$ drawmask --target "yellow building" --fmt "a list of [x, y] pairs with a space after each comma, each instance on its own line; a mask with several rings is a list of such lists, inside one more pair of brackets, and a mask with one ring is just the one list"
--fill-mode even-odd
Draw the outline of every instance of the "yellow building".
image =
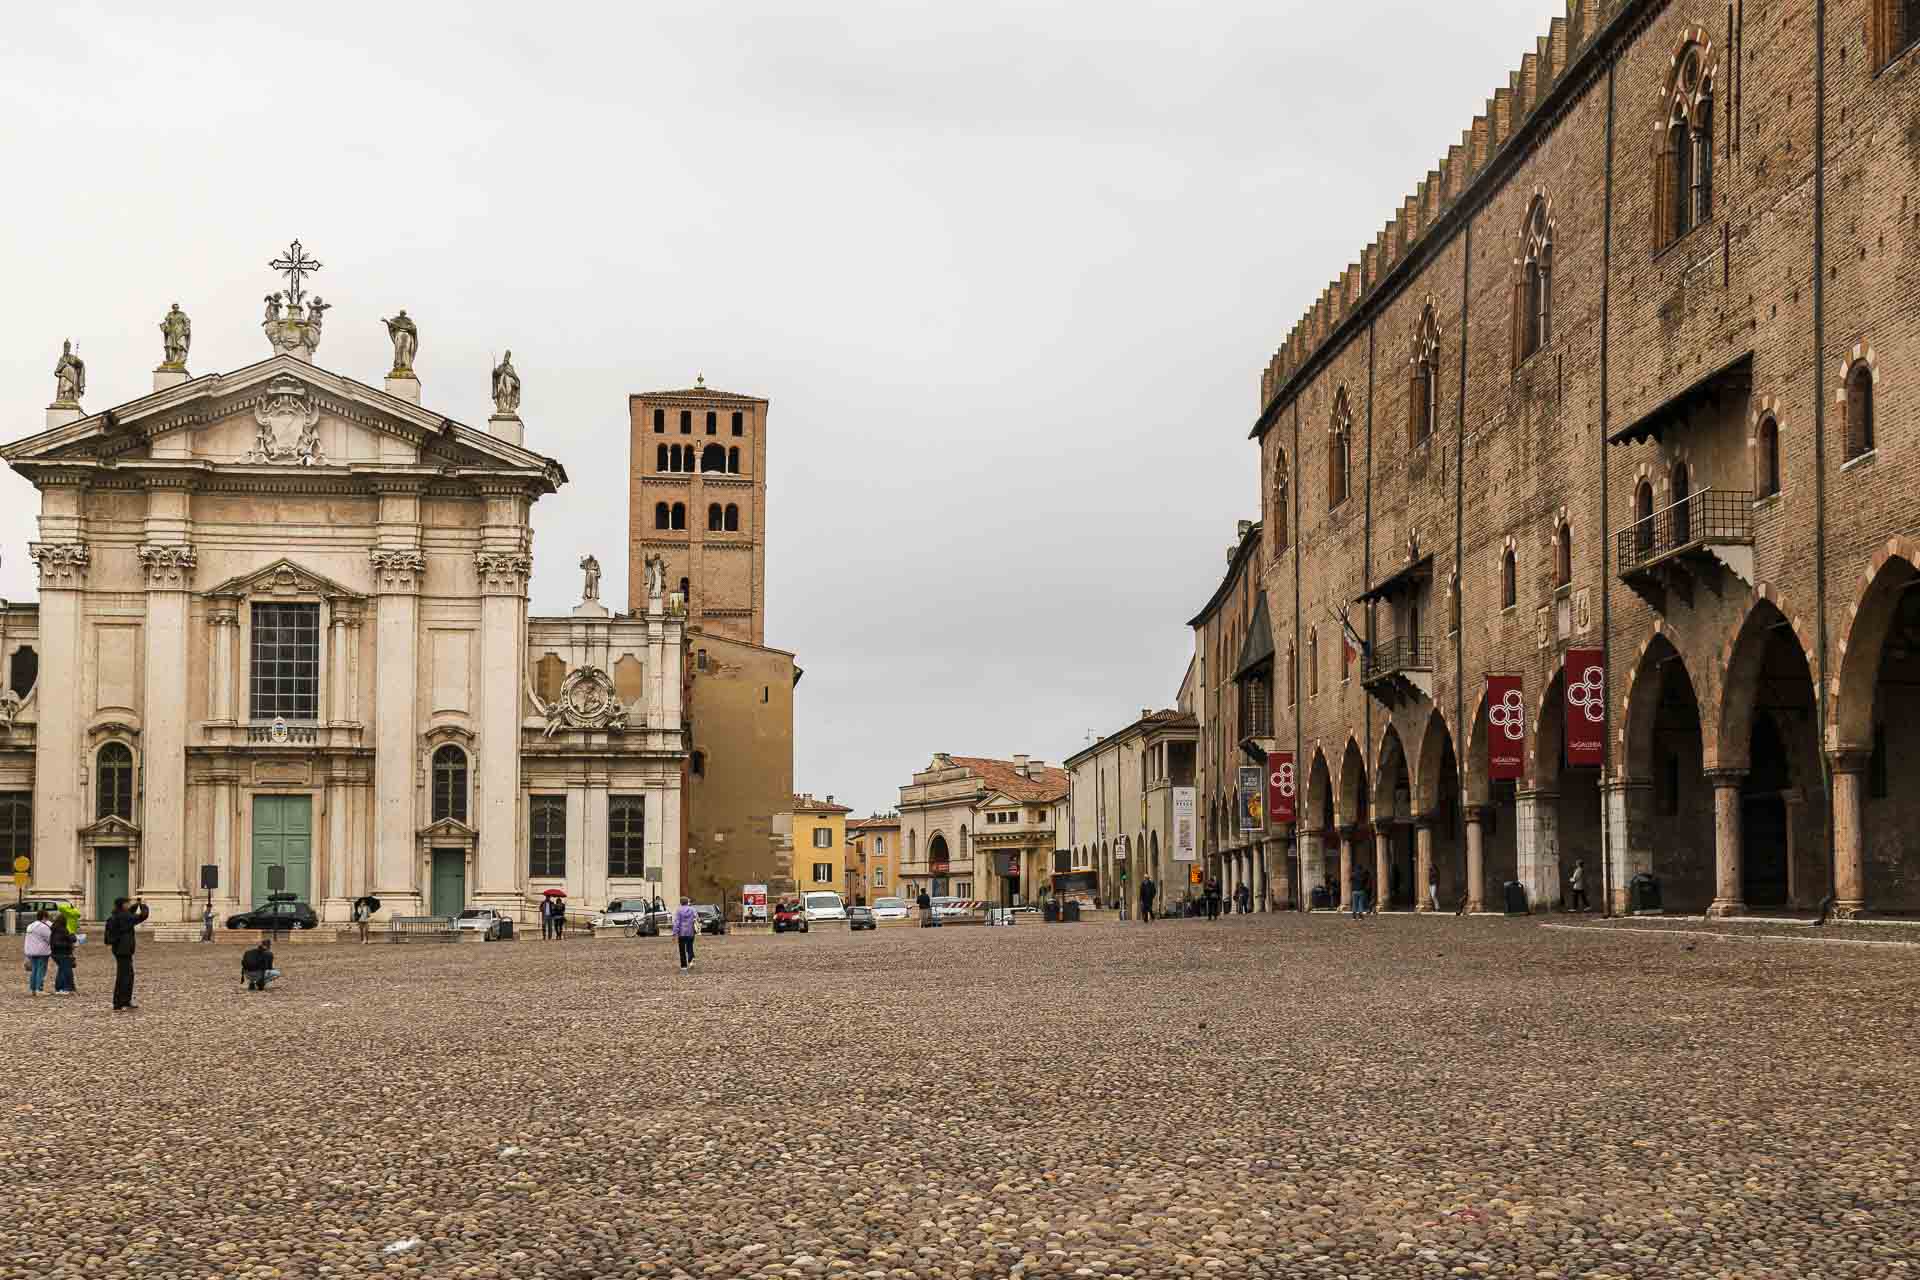
[[897, 813], [849, 821], [847, 825], [848, 839], [847, 875], [854, 902], [870, 905], [878, 898], [903, 896], [898, 878], [901, 824]]
[[847, 818], [850, 808], [836, 804], [830, 794], [823, 802], [808, 794], [794, 794], [790, 811], [779, 816], [790, 821], [792, 836], [790, 875], [799, 893], [833, 891], [850, 901], [847, 872]]

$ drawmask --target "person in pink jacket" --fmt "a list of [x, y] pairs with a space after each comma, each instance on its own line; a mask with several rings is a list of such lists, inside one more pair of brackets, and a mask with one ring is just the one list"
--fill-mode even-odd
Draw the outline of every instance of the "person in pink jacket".
[[694, 944], [697, 927], [697, 914], [688, 897], [682, 897], [672, 919], [672, 932], [677, 941], [680, 965], [683, 971], [691, 967], [694, 961]]
[[33, 922], [27, 927], [24, 941], [29, 995], [36, 997], [45, 995], [44, 985], [52, 951], [51, 928], [48, 912], [43, 908], [37, 911]]

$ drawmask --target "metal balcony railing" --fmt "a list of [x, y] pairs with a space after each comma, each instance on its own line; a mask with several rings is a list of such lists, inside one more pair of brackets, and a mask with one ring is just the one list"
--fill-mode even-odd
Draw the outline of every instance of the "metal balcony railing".
[[1434, 648], [1431, 639], [1418, 636], [1399, 636], [1376, 642], [1368, 655], [1363, 668], [1363, 681], [1371, 681], [1392, 676], [1407, 671], [1431, 671], [1434, 665]]
[[1620, 575], [1633, 574], [1681, 551], [1705, 545], [1752, 544], [1752, 493], [1704, 489], [1631, 524], [1616, 535], [1616, 558]]

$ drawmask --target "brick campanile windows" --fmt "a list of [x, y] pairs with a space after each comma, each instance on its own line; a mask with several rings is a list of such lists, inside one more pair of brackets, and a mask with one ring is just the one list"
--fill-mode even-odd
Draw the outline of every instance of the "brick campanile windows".
[[1353, 419], [1346, 389], [1343, 385], [1337, 392], [1329, 432], [1329, 461], [1328, 504], [1330, 510], [1338, 508], [1347, 500], [1349, 488]]
[[1536, 192], [1521, 233], [1522, 254], [1517, 263], [1519, 270], [1513, 288], [1513, 362], [1516, 367], [1550, 343], [1552, 328], [1552, 221], [1547, 200], [1542, 193]]

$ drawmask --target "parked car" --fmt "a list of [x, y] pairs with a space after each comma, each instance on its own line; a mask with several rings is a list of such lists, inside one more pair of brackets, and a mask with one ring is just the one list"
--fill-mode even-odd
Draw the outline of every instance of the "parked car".
[[850, 931], [877, 930], [877, 921], [875, 909], [867, 906], [855, 906], [847, 909], [847, 918]]
[[724, 915], [718, 906], [711, 904], [696, 904], [696, 929], [700, 934], [720, 935], [726, 932]]
[[805, 913], [809, 922], [843, 921], [847, 919], [847, 911], [844, 901], [837, 892], [825, 891], [813, 891], [802, 894]]
[[1021, 904], [1008, 909], [1017, 916], [1040, 917], [1042, 913], [1040, 907], [1030, 904]]
[[799, 902], [791, 900], [779, 902], [775, 908], [772, 918], [772, 928], [775, 933], [797, 931], [804, 933], [809, 931], [809, 922], [805, 911]]
[[452, 923], [456, 932], [481, 932], [489, 941], [498, 935], [507, 917], [495, 909], [469, 908], [459, 913]]
[[630, 926], [649, 914], [661, 916], [670, 921], [670, 913], [666, 911], [663, 901], [642, 897], [611, 899], [604, 910], [592, 916], [592, 926], [597, 927], [623, 927]]
[[0, 932], [22, 934], [34, 920], [37, 912], [43, 909], [48, 911], [50, 919], [63, 909], [70, 909], [73, 904], [65, 899], [45, 897], [32, 897], [22, 900], [0, 902]]
[[911, 917], [912, 909], [910, 905], [905, 899], [896, 897], [881, 897], [874, 900], [871, 910], [876, 920], [882, 921], [907, 919]]
[[225, 925], [230, 929], [274, 930], [313, 929], [319, 924], [317, 915], [309, 904], [297, 900], [293, 893], [274, 893], [269, 895], [266, 903], [228, 918]]

